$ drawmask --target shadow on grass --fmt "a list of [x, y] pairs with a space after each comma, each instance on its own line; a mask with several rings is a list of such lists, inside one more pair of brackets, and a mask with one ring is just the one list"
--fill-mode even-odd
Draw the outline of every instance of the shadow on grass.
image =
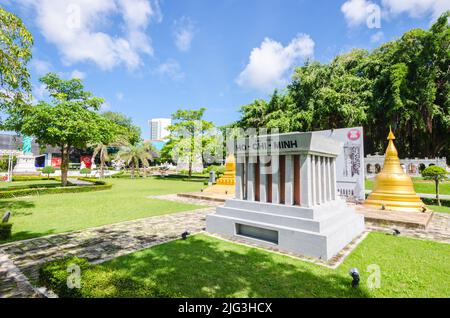
[[[202, 236], [198, 237], [194, 236], [185, 241], [176, 241], [122, 257], [99, 266], [97, 270], [101, 269], [105, 271], [117, 271], [133, 280], [155, 282], [158, 286], [178, 294], [183, 297], [371, 297], [364, 290], [351, 288], [351, 279], [338, 274], [333, 270], [309, 263], [283, 258], [275, 254], [267, 253], [256, 249], [238, 248], [224, 248], [223, 242]], [[117, 293], [114, 297], [121, 296], [119, 286], [113, 286]]]
[[21, 209], [34, 208], [35, 206], [34, 202], [23, 200], [0, 200], [0, 210], [2, 209], [6, 210], [10, 209], [12, 210], [17, 209]]

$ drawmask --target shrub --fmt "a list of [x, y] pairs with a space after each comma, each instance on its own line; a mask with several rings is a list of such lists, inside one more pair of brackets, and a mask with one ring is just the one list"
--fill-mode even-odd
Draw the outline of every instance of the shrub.
[[204, 173], [207, 173], [209, 176], [210, 171], [214, 171], [217, 178], [224, 174], [225, 172], [225, 166], [221, 165], [211, 165], [204, 169]]
[[55, 173], [56, 169], [52, 166], [46, 166], [42, 169], [42, 173], [47, 175], [47, 179], [51, 178], [50, 177], [49, 175], [53, 173]]
[[12, 226], [13, 224], [9, 222], [5, 223], [0, 223], [0, 240], [6, 240], [10, 238], [11, 238], [12, 228]]
[[91, 169], [87, 168], [84, 168], [80, 170], [81, 175], [82, 174], [85, 174], [86, 178], [87, 176], [87, 175], [91, 173]]
[[13, 176], [12, 181], [29, 181], [46, 180], [51, 180], [60, 181], [60, 178], [58, 177], [51, 177], [49, 178], [41, 176]]
[[95, 184], [88, 186], [74, 186], [62, 187], [58, 185], [44, 185], [46, 186], [39, 185], [35, 188], [30, 188], [30, 185], [19, 187], [12, 189], [0, 190], [0, 198], [12, 198], [16, 197], [43, 194], [73, 193], [85, 192], [107, 190], [112, 188], [112, 184], [108, 184], [104, 182], [99, 181], [86, 178], [79, 178], [80, 180], [84, 180], [89, 181]]
[[[123, 273], [113, 271], [100, 265], [90, 265], [87, 260], [75, 257], [69, 257], [49, 262], [43, 265], [39, 270], [39, 283], [55, 292], [60, 297], [64, 298], [84, 297], [82, 298], [103, 297], [177, 297], [178, 295], [167, 291], [157, 286], [154, 282], [148, 281], [140, 281], [127, 276]], [[67, 279], [71, 273], [67, 268], [72, 264], [79, 265], [81, 277], [80, 284], [80, 288], [69, 288], [67, 285]]]

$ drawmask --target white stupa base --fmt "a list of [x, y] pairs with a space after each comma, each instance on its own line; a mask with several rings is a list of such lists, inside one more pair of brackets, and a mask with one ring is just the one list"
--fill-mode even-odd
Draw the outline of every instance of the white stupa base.
[[324, 260], [329, 260], [354, 239], [364, 231], [364, 217], [356, 213], [354, 208], [347, 206], [345, 202], [339, 199], [309, 208], [268, 203], [232, 199], [226, 201], [224, 206], [218, 207], [215, 214], [207, 215], [206, 228], [208, 232], [231, 237], [237, 237], [262, 246], [275, 246], [280, 250], [317, 258]]
[[19, 155], [17, 158], [17, 163], [13, 170], [13, 174], [18, 175], [39, 175], [39, 173], [36, 168], [35, 165], [35, 158], [33, 154], [22, 154], [24, 155]]

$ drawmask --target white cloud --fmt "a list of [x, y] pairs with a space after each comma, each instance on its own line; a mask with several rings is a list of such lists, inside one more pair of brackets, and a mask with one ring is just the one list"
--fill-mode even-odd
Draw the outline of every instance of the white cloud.
[[370, 40], [372, 43], [376, 43], [382, 41], [384, 37], [384, 33], [381, 31], [379, 31], [375, 33], [371, 36]]
[[254, 48], [250, 55], [249, 62], [235, 81], [239, 86], [246, 87], [263, 91], [268, 92], [277, 87], [285, 85], [287, 73], [298, 63], [303, 59], [313, 56], [315, 42], [307, 34], [299, 34], [285, 47], [280, 43], [269, 38], [265, 38], [260, 47]]
[[47, 74], [51, 70], [52, 66], [51, 63], [48, 62], [40, 59], [35, 58], [31, 60], [31, 65], [35, 71], [39, 76]]
[[[145, 0], [98, 0], [94, 1], [88, 0], [17, 0], [22, 4], [35, 11], [37, 27], [48, 42], [53, 43], [58, 49], [64, 63], [70, 65], [77, 62], [86, 61], [92, 61], [105, 70], [111, 69], [122, 63], [132, 70], [142, 63], [141, 54], [151, 55], [153, 51], [149, 38], [145, 33], [149, 23], [153, 19], [160, 22], [159, 4]], [[116, 24], [116, 17], [121, 17], [122, 35], [110, 35], [100, 30], [106, 24]]]
[[341, 11], [342, 11], [349, 26], [356, 26], [366, 22], [368, 16], [371, 8], [374, 4], [370, 1], [364, 0], [347, 0], [341, 7]]
[[430, 14], [433, 20], [437, 18], [445, 11], [450, 9], [450, 1], [448, 0], [387, 0], [383, 0], [382, 3], [383, 6], [390, 14], [395, 15], [405, 13], [409, 14], [411, 17], [418, 18], [426, 16]]
[[122, 92], [118, 92], [116, 95], [116, 97], [119, 101], [123, 101], [124, 97], [124, 94]]
[[[381, 10], [383, 18], [387, 18], [390, 16], [394, 16], [405, 13], [414, 18], [419, 18], [430, 15], [433, 21], [440, 16], [443, 12], [450, 9], [450, 0], [381, 0]], [[341, 7], [341, 9], [349, 26], [356, 26], [365, 23], [372, 11], [373, 13], [374, 6], [378, 6], [378, 5], [369, 0], [347, 0]]]
[[192, 41], [194, 37], [195, 29], [194, 22], [190, 18], [186, 17], [182, 17], [180, 20], [176, 20], [174, 24], [174, 29], [173, 33], [175, 44], [179, 50], [184, 52], [189, 51]]
[[74, 70], [74, 72], [73, 70], [70, 76], [72, 78], [81, 79], [81, 80], [85, 79], [86, 75], [85, 73], [78, 70]]
[[160, 75], [160, 76], [167, 77], [175, 81], [179, 81], [185, 78], [185, 74], [183, 73], [179, 64], [176, 60], [170, 59], [169, 58], [166, 62], [158, 66], [157, 70], [156, 68], [156, 73]]

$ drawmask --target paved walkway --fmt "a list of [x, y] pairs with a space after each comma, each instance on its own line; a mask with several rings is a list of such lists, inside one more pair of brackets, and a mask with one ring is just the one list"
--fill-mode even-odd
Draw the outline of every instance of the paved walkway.
[[193, 234], [204, 230], [205, 224], [205, 216], [213, 211], [212, 207], [189, 212], [185, 212], [153, 217], [120, 223], [68, 233], [58, 234], [11, 243], [0, 246], [0, 297], [34, 297], [34, 291], [29, 284], [16, 284], [20, 279], [11, 277], [11, 273], [23, 273], [29, 278], [33, 280], [37, 279], [39, 266], [44, 263], [54, 259], [72, 255], [86, 258], [92, 263], [98, 263], [178, 238], [186, 230]]

